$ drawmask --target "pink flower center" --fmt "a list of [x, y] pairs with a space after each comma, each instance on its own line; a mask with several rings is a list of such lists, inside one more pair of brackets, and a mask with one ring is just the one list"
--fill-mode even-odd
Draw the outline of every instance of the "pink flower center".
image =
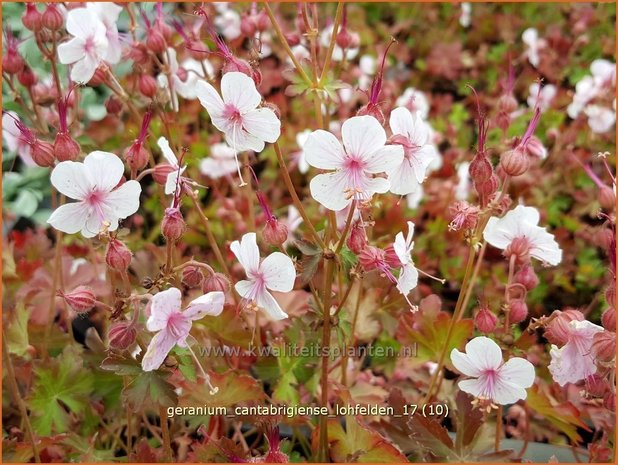
[[88, 37], [85, 42], [84, 45], [84, 50], [85, 54], [90, 55], [94, 55], [95, 47], [95, 45], [93, 37]]
[[362, 194], [365, 189], [365, 183], [367, 176], [365, 173], [366, 162], [360, 157], [353, 155], [349, 155], [345, 157], [343, 164], [343, 168], [346, 172], [347, 176], [347, 188], [349, 191], [350, 198], [361, 198], [358, 194]]
[[105, 220], [105, 216], [103, 212], [102, 206], [105, 200], [105, 192], [96, 190], [94, 190], [89, 193], [85, 199], [86, 204], [90, 206], [95, 212], [97, 216], [101, 222]]
[[483, 376], [485, 383], [484, 388], [480, 395], [487, 398], [492, 399], [494, 398], [495, 389], [498, 379], [498, 374], [497, 370], [493, 369], [488, 369], [483, 371]]
[[167, 323], [167, 329], [172, 336], [177, 340], [186, 336], [187, 334], [187, 319], [179, 312], [173, 312], [169, 317]]
[[234, 105], [230, 104], [226, 104], [223, 111], [223, 115], [226, 119], [235, 124], [243, 122], [242, 121], [242, 116], [240, 112]]

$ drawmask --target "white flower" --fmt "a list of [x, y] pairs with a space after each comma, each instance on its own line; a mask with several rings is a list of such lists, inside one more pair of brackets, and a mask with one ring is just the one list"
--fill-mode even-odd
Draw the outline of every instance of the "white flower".
[[598, 105], [589, 105], [585, 107], [584, 112], [588, 118], [588, 124], [592, 131], [598, 134], [607, 132], [613, 129], [616, 121], [616, 113], [614, 110]]
[[514, 403], [521, 399], [526, 399], [527, 395], [526, 388], [531, 387], [534, 382], [535, 376], [534, 366], [528, 361], [522, 358], [514, 357], [504, 363], [500, 347], [492, 339], [483, 336], [472, 339], [465, 347], [466, 354], [454, 348], [450, 356], [454, 367], [463, 374], [475, 379], [459, 381], [458, 385], [462, 391], [466, 392], [478, 398], [489, 399], [493, 402], [502, 405]]
[[241, 16], [234, 10], [226, 8], [227, 9], [218, 12], [220, 13], [215, 19], [215, 25], [226, 40], [233, 40], [241, 36]]
[[158, 139], [157, 143], [164, 157], [174, 170], [170, 172], [167, 177], [165, 187], [165, 194], [170, 195], [174, 194], [179, 186], [179, 177], [186, 169], [186, 165], [181, 168], [177, 157], [172, 150], [167, 139], [162, 136]]
[[86, 8], [89, 10], [102, 22], [106, 29], [106, 37], [108, 41], [108, 49], [103, 59], [111, 64], [115, 64], [119, 62], [122, 54], [122, 50], [117, 27], [118, 18], [123, 8], [112, 2], [92, 2], [86, 4]]
[[465, 28], [468, 28], [471, 24], [471, 14], [472, 8], [470, 3], [468, 2], [462, 2], [461, 5], [461, 14], [459, 20], [460, 25]]
[[408, 208], [413, 210], [418, 208], [424, 195], [424, 193], [422, 185], [418, 185], [418, 189], [411, 193], [406, 196], [406, 203]]
[[413, 239], [414, 229], [414, 223], [408, 220], [408, 235], [404, 238], [403, 232], [399, 232], [396, 236], [393, 248], [402, 265], [400, 271], [399, 277], [397, 281], [397, 288], [404, 296], [408, 295], [410, 291], [416, 287], [418, 283], [418, 272], [415, 266], [411, 255], [414, 245]]
[[211, 146], [211, 152], [209, 157], [203, 159], [200, 164], [200, 171], [206, 176], [212, 179], [217, 179], [235, 172], [237, 167], [235, 159], [235, 151], [231, 147], [224, 143], [218, 143]]
[[288, 207], [288, 213], [287, 218], [282, 222], [287, 226], [288, 230], [288, 236], [286, 240], [283, 245], [286, 246], [290, 244], [294, 241], [294, 232], [300, 225], [304, 221], [298, 210], [293, 204]]
[[370, 88], [372, 81], [374, 75], [375, 75], [377, 64], [376, 57], [366, 54], [360, 57], [359, 64], [359, 68], [361, 72], [358, 85], [359, 89], [366, 90]]
[[221, 83], [221, 98], [212, 85], [204, 81], [199, 81], [196, 86], [196, 93], [201, 103], [207, 110], [215, 127], [224, 133], [228, 144], [237, 151], [251, 150], [258, 152], [263, 150], [266, 142], [274, 142], [279, 138], [281, 123], [275, 113], [270, 108], [257, 108], [261, 101], [261, 97], [255, 86], [255, 82], [248, 76], [239, 72], [229, 72], [224, 74]]
[[386, 145], [386, 133], [378, 121], [373, 116], [356, 116], [345, 121], [342, 126], [343, 146], [334, 135], [324, 130], [317, 130], [310, 134], [304, 146], [307, 161], [311, 166], [321, 169], [334, 171], [316, 176], [311, 180], [310, 188], [313, 198], [330, 210], [338, 211], [343, 209], [354, 200], [367, 201], [376, 193], [383, 193], [389, 190], [390, 184], [388, 180], [382, 177], [373, 177], [374, 174], [387, 172], [402, 163], [403, 157], [403, 147], [399, 145]]
[[102, 21], [88, 8], [78, 8], [69, 11], [67, 15], [66, 29], [74, 38], [58, 46], [58, 53], [59, 61], [64, 64], [72, 64], [71, 75], [72, 80], [79, 83], [87, 83], [91, 79], [100, 63], [104, 60], [108, 53], [109, 45], [106, 28]]
[[463, 162], [458, 166], [457, 171], [458, 178], [459, 180], [455, 190], [455, 198], [458, 200], [466, 200], [469, 195], [471, 185], [471, 181], [469, 173], [469, 162]]
[[429, 102], [424, 93], [412, 87], [406, 89], [402, 95], [398, 99], [397, 97], [396, 105], [405, 107], [412, 112], [417, 112], [423, 121], [427, 120], [430, 108]]
[[522, 34], [522, 40], [527, 46], [526, 55], [529, 61], [535, 68], [539, 66], [540, 62], [540, 58], [539, 54], [540, 50], [546, 46], [546, 41], [538, 36], [538, 31], [534, 28], [527, 28]]
[[527, 102], [530, 108], [535, 108], [538, 99], [538, 105], [541, 112], [544, 112], [551, 107], [551, 104], [557, 93], [557, 89], [555, 85], [549, 84], [545, 85], [541, 88], [539, 93], [539, 83], [535, 82], [530, 85], [529, 90], [529, 95]]
[[539, 212], [535, 208], [518, 205], [515, 209], [508, 212], [501, 218], [491, 217], [484, 230], [483, 237], [488, 243], [497, 248], [504, 250], [515, 240], [525, 241], [530, 255], [535, 258], [550, 265], [557, 265], [562, 260], [562, 251], [552, 235], [544, 228], [538, 226], [540, 219]]
[[571, 119], [576, 119], [580, 113], [584, 112], [588, 118], [588, 123], [593, 132], [598, 133], [603, 133], [611, 130], [615, 122], [615, 109], [604, 107], [598, 104], [590, 104], [591, 101], [598, 97], [614, 95], [616, 79], [615, 64], [607, 60], [601, 59], [597, 59], [592, 62], [590, 67], [591, 75], [585, 76], [577, 82], [573, 99], [567, 108], [567, 113]]
[[[327, 49], [328, 49], [331, 39], [333, 33], [334, 25], [330, 25], [323, 30], [320, 35], [320, 44]], [[344, 58], [344, 50], [340, 46], [335, 43], [332, 55], [332, 60], [337, 61], [342, 61]], [[359, 47], [354, 47], [345, 49], [345, 57], [346, 61], [350, 61], [356, 57], [359, 51]]]
[[299, 171], [303, 174], [307, 173], [310, 167], [307, 162], [305, 153], [304, 146], [308, 138], [312, 131], [310, 130], [304, 130], [296, 135], [296, 142], [300, 150], [294, 154]]
[[419, 185], [425, 180], [427, 169], [435, 157], [436, 150], [430, 143], [430, 133], [426, 123], [422, 122], [417, 113], [413, 114], [406, 108], [400, 107], [393, 110], [390, 117], [390, 127], [393, 133], [393, 142], [403, 147], [404, 157], [401, 163], [391, 168], [387, 172], [390, 183], [390, 192], [399, 195], [406, 195], [417, 190]]
[[60, 206], [51, 215], [48, 221], [53, 227], [68, 234], [72, 234], [81, 230], [82, 235], [88, 238], [93, 237], [104, 229], [111, 231], [117, 230], [119, 220], [127, 217], [138, 211], [141, 186], [137, 181], [131, 180], [116, 188], [124, 173], [124, 166], [120, 158], [110, 152], [94, 151], [85, 158], [83, 163], [70, 161], [65, 161], [58, 164], [51, 173], [51, 183], [60, 193], [79, 201]]
[[17, 153], [21, 158], [25, 165], [30, 166], [37, 166], [33, 160], [31, 154], [31, 148], [27, 141], [26, 141], [17, 127], [15, 119], [19, 120], [18, 115], [14, 112], [5, 112], [2, 117], [2, 136], [9, 151]]
[[591, 73], [598, 85], [603, 86], [615, 86], [616, 82], [616, 64], [604, 59], [596, 59], [591, 63], [590, 68]]
[[604, 331], [602, 327], [585, 320], [581, 321], [573, 320], [568, 323], [569, 332], [568, 341], [561, 349], [553, 344], [550, 351], [551, 361], [549, 368], [553, 378], [559, 385], [563, 386], [568, 383], [575, 383], [588, 377], [596, 373], [597, 368], [591, 350], [594, 334], [600, 331]]
[[273, 320], [279, 320], [289, 317], [281, 308], [269, 290], [281, 292], [289, 292], [293, 289], [296, 273], [292, 260], [281, 252], [274, 252], [261, 261], [255, 233], [246, 233], [240, 241], [235, 241], [231, 244], [230, 248], [244, 269], [248, 279], [237, 282], [235, 288], [239, 295], [256, 306], [265, 310]]
[[150, 315], [146, 323], [147, 331], [156, 332], [150, 343], [142, 360], [142, 367], [144, 371], [151, 371], [159, 368], [175, 345], [182, 347], [187, 347], [186, 341], [192, 326], [192, 321], [199, 320], [208, 315], [217, 316], [221, 314], [224, 306], [225, 297], [223, 292], [210, 292], [192, 301], [184, 311], [181, 310], [182, 302], [182, 295], [180, 290], [176, 288], [171, 288], [153, 295], [150, 304]]

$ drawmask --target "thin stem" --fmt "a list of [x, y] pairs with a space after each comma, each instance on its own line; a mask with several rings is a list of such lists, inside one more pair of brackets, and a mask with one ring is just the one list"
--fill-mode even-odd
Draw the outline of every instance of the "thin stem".
[[509, 289], [513, 279], [516, 258], [516, 254], [512, 254], [509, 261], [509, 269], [508, 280], [505, 289], [505, 300], [506, 308], [505, 313], [504, 330], [505, 334], [509, 329], [510, 309], [509, 304], [510, 302]]
[[472, 294], [472, 290], [476, 281], [478, 277], [483, 260], [487, 245], [486, 241], [483, 241], [474, 269], [472, 276], [469, 281], [469, 282], [462, 305], [463, 311], [462, 309], [461, 316], [463, 317], [467, 308]]
[[171, 442], [168, 422], [166, 421], [168, 420], [165, 407], [161, 406], [159, 409], [159, 413], [161, 425], [162, 437], [162, 443], [164, 451], [165, 459], [168, 462], [172, 462], [173, 457], [172, 456]]
[[326, 245], [318, 234], [308, 216], [297, 194], [293, 183], [291, 179], [280, 148], [277, 142], [274, 143], [274, 148], [279, 164], [281, 173], [285, 184], [292, 198], [294, 204], [303, 219], [304, 223], [308, 228], [313, 238], [322, 250], [326, 250]]
[[[63, 235], [62, 231], [56, 229], [56, 238], [55, 251], [52, 274], [52, 289], [50, 295], [48, 320], [46, 325], [44, 338], [42, 346], [42, 351], [46, 359], [49, 355], [49, 343], [55, 315], [56, 307], [56, 294], [58, 289], [59, 279], [59, 273], [62, 273], [61, 266], [62, 239]], [[61, 196], [60, 205], [64, 204], [64, 196]], [[55, 189], [52, 188], [52, 198], [55, 194]]]
[[[129, 405], [127, 403], [126, 410], [126, 414], [127, 428], [126, 432], [127, 454], [128, 457], [131, 453], [132, 449], [132, 440], [133, 434], [132, 423], [132, 419], [133, 413]], [[129, 383], [129, 379], [127, 375], [123, 377], [124, 388], [127, 389]]]
[[193, 260], [188, 260], [188, 261], [181, 264], [173, 268], [172, 272], [176, 273], [183, 270], [185, 268], [191, 266], [202, 268], [206, 270], [210, 275], [214, 275], [215, 273], [214, 269], [212, 267], [205, 263], [200, 262]]
[[19, 390], [9, 350], [6, 336], [3, 329], [2, 332], [2, 341], [8, 385], [10, 393], [18, 407], [23, 422], [25, 426], [27, 436], [32, 448], [34, 458], [37, 463], [41, 463], [40, 455], [37, 449], [34, 433], [29, 419], [27, 409]]
[[502, 433], [502, 421], [503, 407], [499, 406], [496, 413], [496, 427], [495, 448], [495, 452], [499, 452], [500, 448], [500, 444]]
[[338, 254], [342, 248], [344, 244], [352, 223], [356, 205], [356, 200], [353, 200], [351, 205], [349, 211], [346, 221], [345, 226], [335, 250], [335, 254]]
[[318, 83], [321, 88], [322, 83], [323, 84], [331, 65], [332, 57], [340, 24], [342, 19], [344, 2], [338, 2], [333, 28], [332, 34], [327, 53], [325, 61], [323, 66], [321, 75]]
[[333, 316], [337, 316], [342, 309], [347, 300], [355, 282], [355, 280], [351, 278], [350, 283], [349, 283], [345, 293], [333, 315]]
[[[331, 316], [330, 312], [332, 297], [332, 285], [334, 277], [334, 261], [326, 258], [325, 267], [324, 285], [322, 297], [323, 311], [322, 352], [321, 394], [321, 406], [328, 408], [328, 377], [329, 349], [331, 332], [330, 321]], [[328, 445], [327, 416], [320, 416], [320, 428], [318, 458], [319, 461], [324, 462], [328, 460]]]
[[249, 231], [255, 231], [256, 227], [254, 207], [254, 195], [253, 188], [251, 182], [251, 168], [249, 164], [249, 156], [248, 152], [243, 152], [244, 173], [245, 177], [250, 181], [244, 185], [247, 202], [248, 214], [248, 219]]

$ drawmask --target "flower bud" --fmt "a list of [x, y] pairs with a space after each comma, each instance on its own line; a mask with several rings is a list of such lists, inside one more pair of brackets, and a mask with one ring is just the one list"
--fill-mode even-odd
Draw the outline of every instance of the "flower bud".
[[360, 43], [360, 38], [358, 34], [350, 31], [346, 28], [341, 28], [338, 33], [336, 37], [336, 43], [340, 48], [344, 49], [348, 49], [357, 48]]
[[26, 88], [30, 88], [37, 83], [37, 78], [30, 67], [28, 65], [24, 65], [20, 71], [17, 74], [18, 81]]
[[551, 322], [546, 327], [544, 335], [549, 342], [560, 346], [567, 343], [571, 332], [570, 321], [583, 321], [584, 317], [582, 313], [576, 310], [570, 309], [563, 311], [559, 311], [553, 312], [558, 315], [553, 318]]
[[35, 32], [41, 29], [42, 25], [42, 15], [38, 10], [35, 3], [26, 3], [26, 10], [22, 18], [22, 22], [25, 28], [31, 31]]
[[499, 180], [496, 174], [493, 174], [488, 180], [478, 183], [474, 182], [474, 186], [477, 192], [483, 201], [483, 205], [481, 206], [486, 206], [488, 201], [497, 191], [499, 184]]
[[360, 221], [356, 221], [352, 226], [349, 236], [347, 240], [347, 245], [349, 249], [353, 252], [358, 255], [366, 246], [368, 242], [366, 234], [364, 229]]
[[193, 288], [199, 286], [202, 282], [204, 278], [203, 274], [200, 268], [196, 266], [188, 266], [183, 269], [182, 278], [182, 283], [189, 288]]
[[616, 336], [615, 332], [607, 331], [600, 331], [594, 334], [591, 348], [591, 352], [594, 358], [602, 362], [610, 362], [615, 359], [616, 353]]
[[498, 103], [498, 108], [500, 112], [511, 113], [515, 111], [518, 107], [518, 103], [516, 99], [511, 92], [507, 94], [504, 94], [499, 98]]
[[363, 249], [359, 255], [359, 261], [361, 265], [366, 271], [370, 271], [378, 267], [385, 262], [385, 252], [377, 247], [372, 246], [368, 246]]
[[131, 262], [132, 256], [131, 252], [127, 246], [121, 241], [113, 238], [108, 244], [105, 257], [106, 263], [111, 269], [122, 272], [127, 270]]
[[287, 240], [288, 236], [288, 227], [284, 224], [280, 222], [273, 216], [266, 224], [262, 232], [263, 237], [266, 243], [275, 246], [280, 246]]
[[489, 180], [493, 173], [493, 168], [490, 162], [486, 156], [480, 153], [477, 153], [470, 163], [469, 168], [469, 174], [472, 180], [476, 183], [481, 183]]
[[531, 136], [526, 144], [525, 149], [528, 155], [540, 159], [545, 159], [547, 156], [547, 150], [540, 140], [535, 136]]
[[161, 225], [162, 234], [168, 242], [176, 242], [184, 233], [186, 229], [186, 224], [181, 213], [179, 208], [170, 207], [165, 209], [165, 213]]
[[98, 67], [97, 67], [91, 79], [87, 82], [90, 87], [96, 87], [106, 83], [107, 81], [107, 74], [105, 70], [100, 66]]
[[511, 119], [508, 113], [503, 112], [499, 112], [497, 116], [496, 117], [495, 125], [504, 131], [505, 131], [509, 128], [511, 121]]
[[481, 332], [486, 334], [494, 331], [496, 327], [497, 323], [497, 316], [486, 307], [482, 307], [476, 314], [474, 320], [475, 327]]
[[500, 161], [500, 165], [504, 172], [506, 174], [510, 176], [519, 176], [525, 173], [529, 167], [530, 162], [526, 153], [520, 148], [515, 148], [502, 154]]
[[56, 4], [49, 3], [46, 9], [42, 15], [42, 26], [52, 31], [58, 30], [62, 27], [64, 23], [64, 19]]
[[290, 47], [294, 47], [300, 44], [301, 44], [301, 35], [296, 31], [292, 31], [285, 34], [284, 35]]
[[148, 163], [150, 156], [146, 149], [144, 148], [142, 143], [137, 140], [126, 150], [124, 157], [132, 171], [139, 171], [143, 169]]
[[167, 46], [165, 38], [163, 34], [159, 30], [154, 28], [150, 28], [147, 33], [146, 45], [148, 49], [155, 53], [159, 54], [164, 52]]
[[16, 49], [9, 48], [2, 58], [2, 69], [10, 75], [15, 74], [21, 71], [25, 67], [25, 62], [23, 58]]
[[613, 211], [615, 207], [616, 203], [616, 197], [612, 188], [608, 186], [603, 186], [600, 190], [598, 198], [601, 206], [604, 210]]
[[70, 307], [77, 313], [82, 313], [87, 312], [93, 308], [96, 302], [96, 297], [91, 289], [85, 286], [79, 286], [69, 293], [62, 293], [61, 296]]
[[597, 374], [589, 375], [585, 380], [585, 384], [588, 395], [595, 397], [602, 397], [608, 388], [609, 387], [606, 379], [602, 377]]
[[58, 132], [55, 139], [54, 146], [54, 154], [58, 161], [75, 161], [79, 157], [80, 151], [80, 147], [79, 143], [72, 138], [71, 135], [65, 132]]
[[386, 263], [392, 268], [397, 268], [402, 266], [402, 264], [394, 249], [394, 246], [391, 244], [384, 249], [384, 258]]
[[154, 77], [147, 74], [141, 74], [139, 78], [138, 85], [139, 90], [142, 95], [149, 98], [153, 98], [157, 91], [157, 83]]
[[227, 293], [230, 289], [230, 282], [226, 276], [221, 273], [217, 272], [205, 278], [202, 282], [202, 290], [205, 294], [211, 292], [220, 292]]
[[256, 25], [258, 31], [263, 32], [269, 29], [271, 25], [270, 20], [265, 10], [262, 9], [255, 17], [255, 21]]
[[106, 101], [105, 102], [105, 107], [108, 113], [114, 115], [115, 115], [119, 114], [122, 110], [123, 106], [122, 102], [119, 98], [114, 95], [110, 95]]
[[38, 166], [45, 167], [50, 167], [54, 165], [55, 159], [54, 152], [54, 148], [52, 144], [48, 142], [37, 139], [31, 146], [31, 155], [33, 160]]
[[120, 350], [125, 350], [132, 346], [136, 342], [137, 330], [133, 321], [118, 321], [111, 326], [108, 333], [109, 347]]
[[231, 56], [225, 62], [223, 68], [223, 74], [230, 72], [240, 72], [248, 76], [253, 78], [253, 69], [247, 61]]
[[528, 292], [535, 288], [539, 284], [539, 280], [532, 266], [528, 264], [522, 267], [514, 276], [514, 282], [523, 285]]
[[240, 28], [242, 34], [248, 37], [252, 37], [255, 33], [257, 28], [256, 24], [252, 16], [248, 15], [244, 15], [241, 20], [241, 24]]
[[612, 332], [616, 332], [616, 323], [615, 308], [611, 307], [604, 311], [601, 319], [603, 327], [607, 330]]
[[508, 258], [515, 255], [517, 263], [528, 263], [530, 256], [530, 244], [529, 240], [525, 237], [515, 237], [511, 242], [504, 251], [504, 256]]
[[209, 52], [209, 48], [205, 43], [198, 39], [191, 39], [187, 44], [187, 50], [191, 58], [202, 62]]
[[518, 300], [514, 300], [509, 303], [509, 320], [511, 324], [516, 324], [522, 322], [528, 315], [528, 308], [525, 302]]
[[385, 117], [379, 105], [369, 102], [359, 109], [356, 114], [358, 116], [363, 116], [367, 115], [372, 116], [379, 121], [382, 126], [385, 121]]
[[140, 65], [144, 65], [148, 63], [150, 59], [147, 47], [143, 43], [137, 42], [133, 42], [128, 51], [128, 58], [132, 60], [136, 63]]
[[154, 170], [152, 175], [155, 182], [161, 185], [166, 185], [168, 175], [173, 172], [178, 170], [171, 165], [166, 163], [155, 165]]

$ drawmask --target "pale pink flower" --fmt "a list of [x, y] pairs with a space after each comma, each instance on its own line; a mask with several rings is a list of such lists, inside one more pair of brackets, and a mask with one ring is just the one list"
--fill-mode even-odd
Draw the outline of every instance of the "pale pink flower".
[[124, 165], [118, 156], [111, 153], [95, 151], [86, 156], [83, 162], [64, 161], [55, 166], [51, 174], [51, 183], [61, 194], [79, 201], [60, 206], [51, 215], [47, 222], [57, 229], [69, 234], [75, 233], [81, 230], [82, 235], [88, 238], [93, 237], [103, 230], [113, 231], [118, 228], [119, 220], [127, 217], [138, 211], [141, 186], [137, 181], [131, 180], [117, 187], [124, 173]]
[[527, 45], [527, 49], [525, 53], [531, 65], [535, 67], [535, 68], [539, 66], [540, 62], [540, 56], [539, 54], [542, 49], [546, 47], [547, 43], [544, 38], [539, 38], [538, 31], [534, 28], [528, 28], [523, 32], [522, 37], [522, 41]]
[[552, 235], [545, 228], [538, 226], [540, 219], [538, 209], [519, 205], [514, 209], [508, 212], [501, 218], [491, 217], [484, 230], [483, 237], [490, 245], [505, 251], [515, 240], [525, 242], [530, 256], [550, 265], [556, 266], [562, 260], [562, 251]]
[[527, 99], [527, 102], [530, 108], [535, 108], [538, 101], [538, 106], [541, 112], [544, 112], [551, 107], [551, 104], [557, 93], [557, 87], [551, 84], [546, 84], [539, 90], [539, 82], [533, 82], [529, 88], [529, 95]]
[[316, 176], [311, 180], [310, 188], [313, 198], [330, 210], [338, 211], [343, 209], [354, 200], [367, 201], [376, 193], [383, 193], [389, 191], [390, 183], [386, 178], [373, 176], [379, 173], [384, 173], [401, 164], [403, 157], [403, 147], [399, 145], [386, 145], [386, 133], [375, 117], [365, 115], [351, 118], [345, 121], [342, 126], [342, 136], [343, 144], [332, 134], [323, 130], [317, 130], [310, 134], [303, 148], [309, 165], [321, 169], [334, 171]]
[[18, 154], [26, 166], [37, 166], [33, 160], [31, 154], [31, 146], [23, 136], [16, 124], [16, 120], [20, 120], [18, 116], [15, 112], [5, 112], [2, 117], [2, 136], [8, 150]]
[[100, 63], [104, 60], [108, 53], [109, 45], [106, 28], [102, 21], [89, 8], [78, 8], [69, 11], [67, 15], [66, 28], [73, 38], [59, 45], [58, 52], [59, 61], [64, 64], [72, 64], [71, 75], [72, 80], [79, 83], [87, 83], [91, 79]]
[[390, 128], [393, 133], [392, 142], [403, 147], [404, 157], [401, 163], [387, 171], [391, 192], [398, 195], [406, 195], [417, 190], [419, 184], [422, 184], [425, 179], [428, 167], [436, 156], [435, 148], [430, 141], [430, 132], [428, 127], [416, 113], [412, 113], [406, 108], [400, 107], [393, 110], [390, 117]]
[[225, 39], [229, 40], [233, 40], [241, 36], [241, 17], [235, 10], [227, 8], [227, 9], [220, 11], [218, 16], [215, 19], [215, 24]]
[[158, 369], [174, 346], [187, 347], [186, 341], [192, 326], [192, 321], [199, 320], [206, 316], [219, 316], [224, 308], [225, 297], [223, 292], [210, 292], [192, 301], [183, 312], [181, 308], [182, 304], [182, 295], [180, 290], [176, 288], [171, 288], [153, 295], [150, 304], [150, 315], [146, 323], [147, 330], [157, 333], [152, 339], [142, 360], [142, 368], [145, 372]]
[[165, 195], [171, 195], [176, 193], [177, 188], [179, 188], [179, 178], [184, 172], [187, 166], [185, 165], [181, 168], [179, 165], [179, 161], [176, 155], [172, 150], [167, 139], [162, 136], [158, 139], [157, 143], [164, 157], [168, 163], [174, 169], [167, 176], [165, 187]]
[[414, 229], [414, 223], [408, 220], [408, 235], [404, 238], [403, 232], [399, 232], [396, 236], [393, 248], [401, 263], [400, 273], [397, 282], [397, 288], [406, 298], [410, 291], [416, 287], [418, 283], [418, 272], [415, 266], [411, 255], [414, 245], [413, 239]]
[[417, 113], [423, 121], [427, 120], [429, 114], [430, 106], [429, 102], [424, 93], [414, 88], [411, 87], [406, 89], [401, 96], [397, 98], [396, 103], [397, 107], [406, 107], [411, 113], [417, 112]]
[[585, 115], [588, 117], [588, 125], [594, 133], [601, 134], [614, 129], [616, 120], [616, 112], [610, 108], [605, 107], [598, 105], [587, 105], [584, 110]]
[[231, 244], [230, 248], [244, 269], [248, 279], [237, 282], [235, 288], [239, 295], [253, 306], [264, 309], [274, 321], [289, 317], [281, 308], [269, 290], [280, 292], [289, 292], [293, 289], [296, 273], [292, 259], [280, 252], [274, 252], [264, 259], [260, 261], [260, 253], [257, 245], [255, 233], [246, 233], [239, 241], [235, 241]]
[[484, 336], [479, 336], [466, 343], [465, 354], [454, 348], [450, 356], [454, 367], [463, 374], [474, 379], [470, 379], [459, 381], [458, 385], [461, 390], [478, 398], [490, 400], [494, 403], [502, 405], [514, 403], [521, 399], [526, 399], [527, 395], [526, 389], [533, 385], [535, 377], [534, 367], [529, 361], [515, 356], [504, 363], [501, 349], [494, 341]]
[[566, 344], [562, 348], [552, 345], [550, 350], [551, 362], [548, 368], [553, 378], [559, 385], [563, 386], [568, 383], [575, 383], [588, 377], [596, 373], [597, 368], [591, 353], [591, 349], [594, 335], [598, 332], [603, 331], [602, 327], [585, 320], [581, 321], [573, 320], [568, 323], [568, 339]]
[[108, 49], [103, 59], [109, 63], [115, 64], [120, 61], [122, 53], [122, 48], [117, 27], [117, 23], [119, 16], [123, 9], [122, 7], [112, 2], [88, 2], [85, 7], [89, 10], [102, 22], [106, 29], [106, 37], [108, 41]]
[[225, 143], [219, 143], [211, 146], [211, 152], [209, 157], [203, 159], [200, 164], [200, 171], [206, 176], [212, 179], [217, 179], [235, 172], [237, 167], [235, 159], [235, 150]]

